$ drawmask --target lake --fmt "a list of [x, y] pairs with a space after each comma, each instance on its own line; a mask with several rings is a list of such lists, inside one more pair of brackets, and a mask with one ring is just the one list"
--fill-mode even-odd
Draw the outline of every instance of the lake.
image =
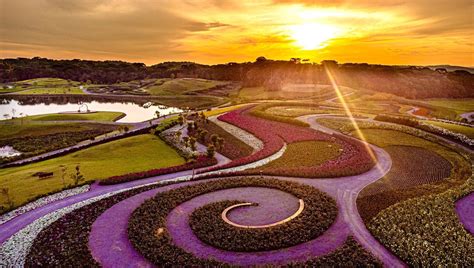
[[154, 104], [147, 108], [142, 105], [133, 102], [115, 101], [100, 102], [98, 101], [71, 102], [51, 103], [40, 102], [36, 103], [25, 102], [13, 99], [5, 99], [0, 101], [0, 120], [11, 119], [13, 112], [15, 116], [19, 118], [20, 114], [29, 116], [34, 115], [47, 114], [65, 112], [78, 111], [81, 107], [81, 111], [85, 111], [86, 107], [92, 111], [107, 111], [122, 112], [127, 115], [116, 122], [127, 122], [128, 123], [135, 122], [139, 122], [151, 119], [155, 117], [155, 112], [159, 111], [161, 116], [184, 111], [175, 107], [167, 107], [162, 105]]

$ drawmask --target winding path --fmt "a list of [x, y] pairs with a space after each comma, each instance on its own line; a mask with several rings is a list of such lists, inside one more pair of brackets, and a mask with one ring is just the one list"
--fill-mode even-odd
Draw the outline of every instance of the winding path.
[[[339, 214], [334, 224], [321, 236], [311, 241], [287, 249], [256, 253], [244, 253], [245, 257], [234, 255], [243, 253], [223, 252], [213, 248], [205, 253], [211, 254], [205, 256], [244, 265], [255, 264], [272, 263], [276, 264], [307, 259], [308, 255], [319, 256], [326, 254], [342, 245], [349, 235], [353, 236], [388, 267], [405, 267], [403, 263], [380, 244], [367, 230], [357, 210], [356, 200], [359, 192], [366, 186], [384, 176], [389, 170], [391, 166], [390, 156], [380, 148], [370, 145], [374, 151], [379, 163], [371, 170], [361, 175], [337, 178], [317, 179], [308, 179], [284, 177], [274, 177], [280, 179], [304, 183], [320, 189], [335, 198], [339, 208]], [[144, 192], [124, 200], [114, 205], [100, 216], [93, 225], [89, 243], [93, 256], [105, 267], [145, 267], [151, 264], [134, 250], [127, 238], [126, 231], [129, 215], [145, 200], [153, 196], [158, 192], [199, 182], [189, 181], [192, 171], [185, 171], [176, 173], [164, 175], [117, 185], [106, 186], [94, 185], [89, 192], [60, 200], [26, 213], [0, 226], [0, 242], [4, 244], [12, 239], [19, 239], [23, 234], [21, 230], [44, 216], [53, 214], [62, 209], [73, 206], [78, 203], [108, 195], [134, 187], [140, 187], [148, 184], [172, 180], [182, 182]], [[192, 233], [180, 234], [185, 239], [180, 246], [199, 255], [193, 250], [193, 246], [201, 246]], [[313, 115], [299, 118], [309, 123], [312, 128], [325, 132], [333, 133], [336, 131], [322, 127], [316, 123]], [[229, 160], [218, 155], [219, 166], [225, 163]], [[276, 153], [281, 155], [285, 151]], [[110, 228], [112, 223], [115, 228]], [[246, 167], [236, 167], [241, 169]]]

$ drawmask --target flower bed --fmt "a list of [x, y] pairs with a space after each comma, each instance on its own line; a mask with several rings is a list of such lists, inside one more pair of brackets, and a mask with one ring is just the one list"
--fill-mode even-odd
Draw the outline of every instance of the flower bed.
[[[173, 243], [166, 224], [168, 214], [178, 205], [193, 198], [203, 194], [225, 189], [250, 186], [275, 188], [284, 190], [305, 198], [308, 193], [306, 187], [296, 183], [272, 179], [242, 178], [240, 179], [220, 180], [192, 185], [161, 193], [143, 203], [139, 208], [135, 210], [130, 218], [128, 229], [129, 238], [134, 247], [144, 256], [158, 266], [218, 266], [227, 264], [208, 259], [200, 259], [178, 247]], [[319, 212], [314, 215], [315, 211], [310, 208], [288, 223], [285, 228], [292, 232], [276, 232], [283, 237], [281, 239], [287, 241], [297, 240], [302, 241], [313, 238], [323, 229], [328, 227], [335, 218], [337, 213], [337, 208], [335, 202], [319, 190], [313, 189], [310, 195], [316, 195], [314, 204]], [[257, 237], [249, 235], [247, 242], [241, 242], [250, 245], [260, 237], [264, 241], [257, 241], [266, 248], [273, 248], [265, 235]], [[322, 220], [321, 224], [311, 221], [303, 223], [307, 220], [314, 219], [314, 216]], [[261, 231], [271, 235], [275, 227]], [[302, 237], [294, 237], [295, 232], [299, 233]], [[321, 207], [318, 202], [325, 203]], [[306, 212], [306, 216], [301, 215]], [[303, 225], [307, 227], [301, 229]], [[286, 245], [283, 243], [278, 246]]]
[[209, 158], [205, 156], [199, 156], [195, 161], [176, 166], [150, 170], [141, 172], [131, 173], [123, 175], [115, 176], [104, 179], [99, 181], [99, 185], [108, 185], [122, 183], [142, 179], [150, 177], [163, 175], [177, 172], [205, 167], [218, 164], [216, 158]]
[[[247, 252], [273, 250], [292, 246], [308, 241], [322, 234], [332, 223], [335, 219], [337, 214], [337, 208], [335, 202], [325, 194], [315, 188], [295, 183], [275, 181], [271, 183], [263, 183], [264, 187], [272, 187], [289, 193], [304, 201], [304, 209], [298, 216], [287, 222], [269, 228], [245, 229], [233, 226], [223, 221], [221, 214], [224, 209], [229, 207], [238, 203], [244, 203], [244, 201], [226, 201], [211, 203], [195, 210], [191, 215], [189, 222], [190, 226], [197, 237], [204, 242], [215, 247], [230, 251], [243, 251]], [[258, 181], [257, 186], [261, 185]]]
[[392, 159], [392, 166], [389, 172], [381, 179], [363, 189], [359, 195], [357, 201], [358, 209], [363, 219], [367, 222], [379, 212], [399, 201], [391, 195], [398, 190], [405, 190], [419, 185], [428, 184], [434, 184], [449, 178], [452, 166], [449, 161], [432, 151], [419, 147], [397, 145], [399, 146], [388, 146], [384, 148], [390, 155]]
[[383, 267], [382, 263], [378, 260], [370, 253], [365, 250], [353, 237], [349, 237], [345, 243], [341, 247], [327, 255], [319, 258], [307, 261], [303, 263], [292, 263], [286, 267]]
[[39, 233], [35, 239], [27, 256], [24, 267], [49, 267], [53, 266], [72, 267], [100, 267], [99, 263], [96, 262], [89, 251], [88, 242], [91, 227], [95, 220], [106, 210], [115, 204], [127, 198], [137, 194], [154, 188], [158, 186], [162, 186], [165, 184], [159, 184], [127, 190], [95, 201], [85, 200], [86, 205], [70, 212], [53, 222]]
[[294, 126], [287, 124], [265, 120], [248, 115], [247, 112], [251, 107], [237, 110], [227, 113], [218, 117], [218, 119], [236, 126], [245, 130], [253, 134], [262, 141], [264, 145], [263, 149], [249, 156], [236, 159], [225, 165], [209, 169], [208, 171], [219, 169], [228, 168], [250, 163], [270, 156], [280, 150], [284, 146], [285, 142], [289, 143], [297, 141], [322, 140], [329, 140], [330, 136], [326, 134], [317, 132], [308, 128]]

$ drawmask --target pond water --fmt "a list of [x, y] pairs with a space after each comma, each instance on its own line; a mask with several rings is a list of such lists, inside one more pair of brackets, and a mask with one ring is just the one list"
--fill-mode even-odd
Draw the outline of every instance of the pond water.
[[118, 102], [111, 101], [107, 102], [89, 101], [78, 103], [26, 103], [13, 99], [6, 99], [0, 102], [0, 120], [11, 119], [13, 112], [15, 116], [19, 118], [20, 114], [29, 116], [34, 115], [55, 113], [64, 112], [73, 112], [78, 110], [85, 111], [87, 108], [92, 111], [109, 111], [122, 112], [126, 114], [126, 116], [116, 122], [139, 122], [151, 119], [155, 117], [155, 112], [159, 111], [161, 115], [182, 112], [182, 110], [178, 108], [154, 104], [146, 107], [132, 102]]
[[18, 151], [13, 148], [14, 147], [8, 146], [2, 146], [4, 147], [0, 147], [0, 158], [7, 157], [11, 157], [21, 155], [21, 152]]

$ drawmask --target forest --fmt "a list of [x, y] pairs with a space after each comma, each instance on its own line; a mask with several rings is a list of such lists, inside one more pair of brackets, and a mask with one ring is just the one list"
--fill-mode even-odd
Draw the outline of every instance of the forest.
[[148, 66], [143, 63], [131, 63], [120, 61], [58, 60], [35, 57], [30, 59], [26, 58], [0, 59], [0, 83], [6, 83], [44, 77], [54, 77], [98, 84], [108, 84], [153, 78], [164, 78], [187, 77], [229, 81], [240, 81], [244, 87], [264, 87], [268, 90], [279, 90], [284, 83], [303, 83], [330, 84], [327, 73], [328, 69], [336, 81], [338, 85], [393, 94], [412, 99], [445, 97], [458, 98], [465, 98], [474, 97], [474, 74], [464, 70], [449, 70], [445, 68], [431, 68], [419, 66], [399, 66], [377, 65], [362, 63], [345, 63], [341, 64], [333, 60], [326, 60], [318, 64], [295, 58], [286, 61], [278, 60], [272, 60], [260, 57], [253, 62], [206, 65], [189, 62], [166, 62]]

